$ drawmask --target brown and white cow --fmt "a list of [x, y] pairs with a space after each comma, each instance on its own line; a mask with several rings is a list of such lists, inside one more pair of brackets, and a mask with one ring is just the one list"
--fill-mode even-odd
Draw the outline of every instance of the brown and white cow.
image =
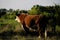
[[16, 19], [14, 19], [18, 21], [17, 22], [21, 23], [21, 24], [26, 32], [30, 32], [33, 31], [31, 32], [35, 31], [39, 33], [39, 38], [41, 36], [45, 36], [46, 38], [46, 31], [47, 19], [44, 15], [30, 15], [22, 13], [21, 14], [17, 14]]

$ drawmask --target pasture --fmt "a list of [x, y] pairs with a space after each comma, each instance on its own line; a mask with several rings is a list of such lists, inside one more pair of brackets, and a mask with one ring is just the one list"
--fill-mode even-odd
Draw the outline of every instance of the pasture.
[[[29, 34], [28, 34], [24, 31], [23, 30], [20, 25], [21, 24], [17, 22], [13, 19], [10, 19], [6, 18], [8, 19], [0, 18], [0, 40], [45, 40], [44, 38], [38, 38], [38, 36], [37, 35]], [[56, 33], [54, 33], [52, 32], [52, 28], [50, 27], [46, 30], [50, 30], [46, 33], [48, 33], [47, 36], [46, 40], [55, 40], [60, 40], [60, 26], [56, 26]]]
[[[39, 5], [32, 5], [34, 6], [30, 9], [32, 10], [22, 10], [16, 9], [18, 10], [8, 9], [10, 10], [4, 9], [0, 9], [0, 40], [60, 40], [60, 5], [50, 6], [44, 6], [46, 7]], [[45, 15], [45, 16], [50, 18], [49, 22], [47, 26], [47, 38], [42, 38], [44, 37], [38, 38], [38, 37], [35, 33], [31, 34], [26, 33], [21, 26], [21, 23], [18, 23], [16, 20], [15, 22], [16, 14], [20, 14], [18, 13], [28, 13], [30, 15], [38, 15], [42, 14]], [[52, 31], [55, 30], [55, 32]], [[42, 23], [42, 22], [41, 21], [41, 23]], [[56, 27], [56, 28], [55, 29], [55, 27]]]

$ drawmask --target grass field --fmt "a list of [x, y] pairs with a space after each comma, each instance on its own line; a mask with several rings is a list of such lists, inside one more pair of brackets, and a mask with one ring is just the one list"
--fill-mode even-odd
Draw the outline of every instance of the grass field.
[[[45, 40], [44, 38], [38, 38], [38, 36], [28, 34], [24, 31], [23, 30], [20, 25], [20, 23], [18, 23], [13, 19], [8, 19], [0, 18], [0, 40]], [[48, 32], [47, 36], [48, 34], [48, 36], [46, 40], [55, 40], [60, 40], [60, 26], [56, 26], [56, 33]]]

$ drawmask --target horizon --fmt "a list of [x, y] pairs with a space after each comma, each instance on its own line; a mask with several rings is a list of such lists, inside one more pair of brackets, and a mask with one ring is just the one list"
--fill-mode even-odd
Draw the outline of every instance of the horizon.
[[36, 5], [47, 6], [54, 6], [56, 4], [60, 5], [60, 0], [0, 0], [0, 9], [4, 8], [7, 9], [12, 9], [17, 10], [15, 9], [25, 10], [29, 10], [34, 6], [32, 5]]

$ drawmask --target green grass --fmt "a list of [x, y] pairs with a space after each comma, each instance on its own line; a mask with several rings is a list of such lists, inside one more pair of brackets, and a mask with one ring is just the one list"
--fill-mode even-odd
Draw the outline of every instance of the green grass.
[[56, 26], [56, 31], [60, 32], [60, 26]]
[[[23, 32], [21, 32], [22, 29], [20, 25], [21, 24], [15, 21], [16, 20], [10, 17], [10, 18], [9, 17], [5, 19], [4, 17], [0, 18], [0, 33], [3, 33], [3, 32], [8, 32], [12, 30], [13, 32], [21, 32], [23, 34]], [[7, 38], [6, 40], [12, 39], [11, 40], [41, 40], [38, 37], [35, 37], [35, 36], [33, 37], [29, 35], [29, 36], [28, 35], [25, 37], [25, 36], [21, 36], [21, 35], [19, 35], [19, 33], [17, 35], [13, 35], [13, 36], [2, 36], [2, 37], [0, 37], [0, 39]], [[60, 31], [60, 26], [56, 26], [56, 31]], [[54, 38], [52, 39], [52, 38], [47, 38], [48, 40], [50, 40], [50, 39], [53, 40]], [[48, 28], [51, 29], [51, 28]], [[10, 35], [8, 34], [8, 35]], [[12, 34], [11, 34], [12, 35]], [[7, 37], [8, 37], [8, 38]]]
[[10, 30], [14, 31], [18, 31], [22, 28], [20, 28], [21, 26], [19, 25], [21, 24], [15, 21], [15, 16], [17, 16], [13, 13], [14, 14], [6, 14], [0, 17], [0, 32], [8, 31], [12, 31]]

